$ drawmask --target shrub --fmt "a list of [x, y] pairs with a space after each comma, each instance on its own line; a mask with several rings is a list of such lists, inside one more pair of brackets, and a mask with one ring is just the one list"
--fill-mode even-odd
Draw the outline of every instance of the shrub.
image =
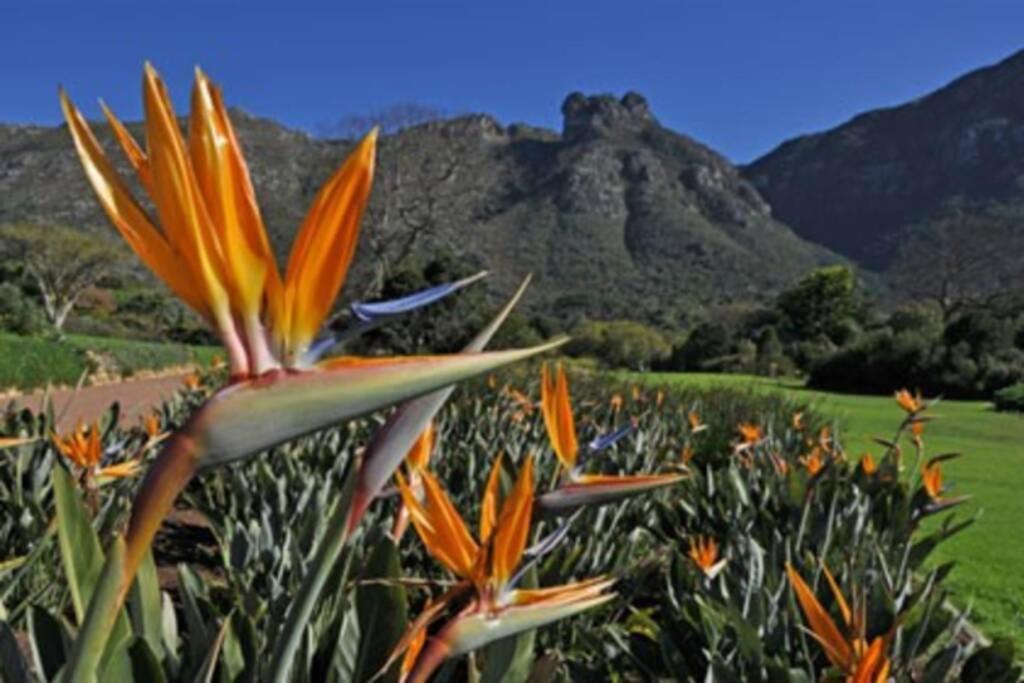
[[1006, 387], [995, 392], [993, 396], [993, 401], [996, 409], [1002, 411], [1024, 412], [1024, 383], [1018, 383]]
[[0, 284], [0, 330], [21, 335], [31, 335], [40, 333], [45, 327], [45, 317], [40, 307], [16, 285], [12, 283], [7, 282]]
[[593, 356], [602, 361], [607, 367], [640, 370], [648, 369], [668, 356], [671, 350], [669, 344], [660, 332], [642, 324], [630, 321], [582, 321], [571, 332], [572, 340], [567, 347], [567, 353], [577, 356]]

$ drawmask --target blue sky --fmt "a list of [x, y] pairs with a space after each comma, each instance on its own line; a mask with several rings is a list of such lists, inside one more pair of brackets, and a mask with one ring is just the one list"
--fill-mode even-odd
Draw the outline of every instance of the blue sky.
[[0, 2], [4, 28], [0, 51], [0, 122], [58, 122], [57, 85], [62, 83], [88, 115], [97, 115], [96, 98], [103, 97], [122, 117], [139, 118], [141, 63], [151, 59], [165, 77], [180, 108], [186, 106], [193, 65], [200, 64], [223, 86], [229, 103], [313, 132], [348, 114], [361, 114], [399, 101], [418, 101], [448, 110], [489, 112], [505, 123], [520, 121], [559, 128], [561, 103], [568, 92], [642, 92], [664, 124], [704, 141], [736, 161], [748, 161], [791, 136], [833, 126], [866, 109], [896, 104], [928, 92], [966, 71], [996, 61], [1024, 47], [1024, 2], [917, 0], [877, 2], [846, 0], [619, 2], [576, 0], [498, 4], [487, 2], [262, 3], [252, 2], [163, 3], [169, 8], [146, 7], [143, 3]]

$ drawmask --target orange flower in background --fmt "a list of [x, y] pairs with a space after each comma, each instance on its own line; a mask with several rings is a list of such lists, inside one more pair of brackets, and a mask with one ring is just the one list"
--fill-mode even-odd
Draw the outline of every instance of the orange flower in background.
[[877, 464], [870, 453], [864, 453], [859, 461], [859, 465], [864, 474], [871, 476], [877, 472]]
[[809, 474], [813, 477], [823, 470], [825, 465], [821, 449], [816, 447], [808, 455], [801, 458], [800, 460]]
[[791, 565], [786, 563], [786, 572], [812, 635], [822, 648], [830, 662], [848, 676], [847, 681], [859, 681], [874, 683], [882, 683], [888, 679], [889, 663], [884, 651], [888, 644], [886, 637], [876, 637], [869, 646], [866, 640], [867, 610], [864, 604], [851, 608], [829, 570], [823, 566], [823, 571], [843, 620], [846, 632], [842, 631], [818, 600], [814, 592]]
[[609, 404], [611, 409], [616, 413], [620, 411], [623, 405], [623, 398], [621, 394], [617, 393], [612, 395]]
[[662, 407], [665, 397], [665, 392], [662, 390], [658, 390], [656, 394], [655, 400], [655, 404], [658, 408]]
[[761, 427], [753, 423], [744, 422], [737, 425], [737, 430], [740, 434], [741, 440], [744, 445], [752, 445], [760, 441], [765, 437]]
[[818, 445], [820, 449], [826, 452], [831, 452], [833, 443], [832, 433], [831, 428], [827, 425], [821, 427], [818, 437]]
[[568, 380], [564, 369], [561, 365], [553, 377], [549, 372], [546, 363], [542, 367], [541, 388], [542, 397], [541, 406], [551, 445], [562, 467], [568, 472], [575, 471], [579, 449], [576, 431], [576, 425], [570, 400]]
[[136, 475], [139, 471], [140, 464], [138, 459], [133, 459], [105, 467], [98, 468], [103, 458], [104, 451], [101, 441], [101, 431], [98, 423], [95, 422], [87, 428], [81, 423], [69, 434], [63, 436], [53, 435], [53, 442], [58, 452], [80, 468], [89, 472], [100, 478], [126, 478]]
[[921, 479], [922, 477], [922, 485], [930, 498], [934, 500], [940, 499], [943, 489], [943, 477], [940, 464], [936, 462], [922, 468]]
[[88, 428], [80, 422], [72, 433], [62, 436], [54, 435], [53, 442], [58, 451], [66, 458], [81, 468], [90, 469], [98, 465], [102, 457], [103, 453], [100, 435], [99, 425], [95, 422]]
[[923, 420], [917, 419], [912, 422], [910, 427], [911, 429], [912, 438], [916, 446], [920, 447], [923, 443], [923, 436], [925, 429], [925, 424]]
[[162, 430], [161, 425], [161, 415], [155, 411], [150, 413], [143, 418], [143, 428], [146, 434], [152, 439], [160, 435]]
[[792, 417], [792, 426], [794, 430], [798, 431], [802, 431], [805, 427], [802, 412], [795, 412]]
[[688, 555], [692, 562], [709, 578], [713, 578], [725, 564], [726, 560], [719, 560], [719, 547], [717, 541], [710, 537], [698, 536], [690, 540]]
[[894, 393], [894, 398], [899, 406], [910, 415], [915, 415], [920, 412], [926, 407], [919, 392], [915, 397], [907, 389], [902, 389]]
[[215, 354], [212, 358], [210, 364], [211, 369], [215, 370], [219, 370], [225, 368], [226, 364], [223, 358], [220, 354]]
[[200, 375], [196, 373], [189, 373], [183, 378], [183, 382], [186, 388], [191, 391], [196, 391], [201, 388], [202, 382]]
[[[681, 481], [683, 475], [675, 473], [664, 474], [626, 475], [585, 474], [580, 471], [577, 426], [572, 407], [567, 376], [562, 365], [553, 376], [545, 363], [542, 367], [541, 386], [541, 406], [550, 443], [562, 467], [564, 475], [560, 486], [538, 498], [538, 505], [549, 511], [572, 509], [586, 504], [601, 504], [636, 495]], [[628, 426], [608, 436], [613, 443], [619, 436], [629, 432]], [[601, 450], [603, 446], [591, 444], [590, 453]]]
[[707, 425], [702, 422], [699, 413], [694, 409], [687, 412], [687, 420], [691, 433], [697, 433], [707, 429]]
[[695, 451], [691, 445], [687, 444], [688, 445], [684, 446], [681, 452], [681, 460], [684, 465], [688, 465], [693, 459], [695, 455]]
[[517, 403], [518, 403], [522, 411], [528, 416], [532, 414], [534, 409], [534, 403], [525, 393], [513, 388], [508, 388], [506, 391], [507, 395], [513, 399]]

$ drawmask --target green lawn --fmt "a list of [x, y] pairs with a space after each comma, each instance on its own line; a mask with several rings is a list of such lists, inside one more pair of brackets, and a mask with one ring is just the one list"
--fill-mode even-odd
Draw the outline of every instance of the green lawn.
[[[943, 401], [930, 411], [937, 419], [927, 425], [925, 440], [928, 455], [957, 451], [966, 455], [943, 466], [945, 481], [954, 488], [951, 494], [971, 494], [974, 498], [955, 512], [962, 517], [980, 510], [983, 514], [974, 525], [941, 546], [934, 557], [936, 563], [953, 559], [959, 563], [948, 581], [960, 606], [973, 605], [973, 620], [988, 636], [1007, 635], [1014, 638], [1020, 653], [1024, 648], [1024, 458], [1024, 416], [994, 412], [988, 403], [976, 401]], [[903, 415], [890, 397], [835, 394], [804, 389], [799, 383], [746, 376], [654, 373], [647, 378], [674, 383], [739, 386], [786, 392], [815, 403], [823, 413], [836, 416], [841, 429], [840, 438], [853, 458], [867, 450], [877, 454], [881, 448], [870, 440], [874, 436], [890, 437]]]
[[211, 347], [194, 347], [176, 343], [160, 343], [70, 334], [60, 341], [42, 336], [22, 336], [0, 332], [0, 391], [10, 388], [29, 390], [42, 387], [49, 383], [57, 385], [74, 385], [89, 367], [88, 351], [107, 357], [120, 375], [129, 376], [142, 370], [158, 370], [166, 367], [193, 363], [208, 364], [218, 349]]

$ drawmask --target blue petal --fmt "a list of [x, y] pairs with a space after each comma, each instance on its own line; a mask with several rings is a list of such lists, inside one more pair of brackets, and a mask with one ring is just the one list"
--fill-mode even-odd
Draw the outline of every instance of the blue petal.
[[589, 443], [588, 447], [591, 452], [597, 452], [606, 449], [631, 432], [633, 428], [631, 424], [628, 424], [611, 433], [596, 438]]
[[386, 301], [369, 303], [357, 302], [351, 305], [352, 313], [362, 322], [372, 322], [378, 319], [406, 313], [435, 302], [487, 275], [487, 271], [482, 271], [472, 276], [452, 283], [447, 283], [423, 290], [404, 297]]

